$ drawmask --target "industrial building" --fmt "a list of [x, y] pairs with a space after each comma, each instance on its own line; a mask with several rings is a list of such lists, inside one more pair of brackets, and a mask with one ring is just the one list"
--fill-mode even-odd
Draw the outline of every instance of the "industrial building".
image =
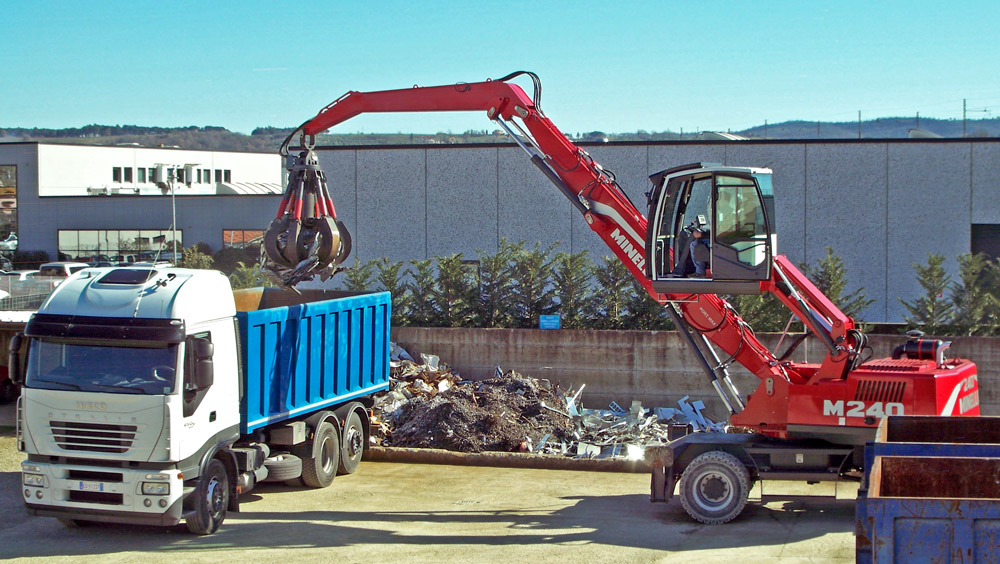
[[[830, 246], [844, 260], [851, 288], [863, 287], [867, 297], [876, 300], [861, 317], [870, 322], [899, 322], [905, 310], [898, 299], [911, 300], [922, 294], [911, 265], [926, 262], [928, 253], [945, 254], [949, 271], [957, 275], [957, 256], [975, 251], [1000, 256], [1000, 139], [862, 140], [648, 142], [583, 144], [596, 160], [614, 173], [627, 194], [643, 210], [651, 173], [675, 166], [698, 161], [773, 168], [779, 251], [797, 263], [815, 264]], [[214, 249], [253, 242], [275, 215], [283, 182], [283, 163], [278, 155], [146, 148], [16, 143], [0, 145], [0, 172], [16, 167], [16, 213], [20, 250], [43, 250], [77, 260], [104, 254], [113, 261], [158, 250], [169, 253], [172, 219], [170, 183], [162, 184], [173, 168], [178, 242], [186, 247], [203, 241]], [[354, 256], [365, 262], [383, 256], [397, 262], [460, 253], [473, 260], [478, 250], [494, 253], [501, 239], [556, 244], [556, 251], [588, 251], [594, 262], [609, 252], [583, 219], [513, 143], [485, 145], [325, 147], [317, 150], [339, 215], [354, 236]]]
[[18, 251], [46, 251], [51, 259], [122, 262], [172, 257], [175, 234], [178, 249], [204, 241], [214, 250], [255, 239], [274, 212], [276, 194], [282, 193], [284, 168], [277, 154], [185, 150], [174, 148], [150, 148], [135, 146], [102, 146], [27, 142], [0, 144], [0, 207], [4, 230], [16, 231]]

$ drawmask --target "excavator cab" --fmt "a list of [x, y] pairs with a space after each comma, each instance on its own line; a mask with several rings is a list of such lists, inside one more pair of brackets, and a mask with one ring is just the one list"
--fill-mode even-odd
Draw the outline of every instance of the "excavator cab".
[[655, 291], [665, 294], [716, 293], [727, 294], [760, 294], [760, 281], [770, 280], [772, 259], [776, 251], [776, 237], [773, 230], [774, 205], [770, 170], [696, 163], [662, 171], [651, 176], [653, 188], [649, 194], [648, 229], [646, 237], [647, 271]]

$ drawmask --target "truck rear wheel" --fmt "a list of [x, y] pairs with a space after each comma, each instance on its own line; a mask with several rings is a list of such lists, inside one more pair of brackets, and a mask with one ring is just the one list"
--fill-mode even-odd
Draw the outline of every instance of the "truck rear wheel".
[[229, 503], [229, 489], [228, 478], [225, 466], [218, 459], [213, 459], [208, 465], [204, 474], [200, 478], [193, 494], [194, 515], [186, 519], [186, 525], [193, 534], [206, 535], [212, 534], [218, 530], [226, 516]]
[[343, 437], [340, 456], [339, 471], [340, 474], [350, 474], [356, 471], [361, 461], [363, 455], [365, 438], [364, 428], [360, 417], [356, 411], [352, 411], [346, 419], [342, 433]]
[[329, 421], [323, 421], [315, 431], [312, 446], [312, 456], [303, 461], [302, 480], [306, 486], [314, 488], [323, 488], [329, 486], [336, 475], [341, 458], [340, 439], [336, 426]]
[[709, 451], [698, 456], [684, 469], [680, 482], [680, 490], [682, 505], [690, 516], [700, 522], [707, 524], [722, 524], [730, 521], [740, 514], [746, 503], [749, 494], [750, 484], [749, 475], [746, 468], [738, 458], [731, 454], [721, 451]]

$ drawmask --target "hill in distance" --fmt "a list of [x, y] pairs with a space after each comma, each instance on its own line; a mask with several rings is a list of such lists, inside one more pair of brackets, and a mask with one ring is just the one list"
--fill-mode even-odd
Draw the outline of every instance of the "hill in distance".
[[[34, 141], [102, 145], [136, 145], [148, 147], [177, 147], [186, 149], [257, 152], [275, 152], [293, 128], [259, 127], [249, 135], [232, 132], [219, 126], [153, 127], [129, 125], [89, 125], [81, 128], [55, 129], [0, 127], [0, 142]], [[911, 130], [918, 129], [927, 136], [963, 138], [963, 121], [923, 118], [918, 121], [912, 117], [890, 117], [870, 120], [859, 122], [814, 122], [797, 120], [761, 125], [731, 133], [751, 139], [796, 140], [821, 139], [855, 139], [859, 137], [869, 139], [896, 139], [912, 137]], [[471, 130], [460, 134], [444, 133], [428, 134], [406, 133], [384, 134], [320, 134], [316, 144], [324, 146], [456, 144], [506, 142], [510, 140], [499, 131]], [[606, 133], [597, 131], [568, 134], [576, 142], [704, 140], [700, 133], [650, 132], [641, 131], [624, 133]], [[1000, 118], [965, 121], [965, 137], [1000, 137]]]

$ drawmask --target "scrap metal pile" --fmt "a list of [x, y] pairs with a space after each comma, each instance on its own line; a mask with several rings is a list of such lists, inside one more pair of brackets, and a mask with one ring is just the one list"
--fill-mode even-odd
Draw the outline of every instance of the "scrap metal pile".
[[461, 452], [530, 452], [586, 458], [641, 457], [645, 446], [665, 443], [690, 430], [722, 430], [723, 425], [711, 422], [701, 414], [704, 403], [681, 400], [679, 409], [661, 408], [646, 410], [636, 401], [626, 411], [613, 402], [606, 410], [586, 409], [580, 404], [583, 388], [563, 390], [546, 379], [536, 379], [511, 371], [503, 372], [498, 366], [494, 377], [479, 381], [464, 380], [434, 355], [423, 355], [420, 364], [394, 344], [390, 390], [377, 396], [372, 424], [372, 443], [381, 446], [442, 449]]

